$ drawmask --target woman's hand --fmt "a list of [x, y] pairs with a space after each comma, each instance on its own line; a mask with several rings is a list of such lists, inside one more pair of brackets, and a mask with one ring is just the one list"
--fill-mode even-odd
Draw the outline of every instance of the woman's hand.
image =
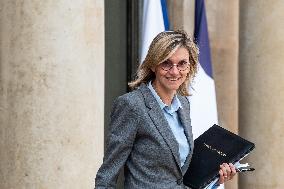
[[236, 170], [233, 164], [232, 163], [226, 164], [228, 163], [224, 163], [221, 165], [220, 166], [219, 174], [220, 176], [218, 183], [219, 181], [219, 184], [222, 184], [227, 181], [232, 179], [236, 173]]

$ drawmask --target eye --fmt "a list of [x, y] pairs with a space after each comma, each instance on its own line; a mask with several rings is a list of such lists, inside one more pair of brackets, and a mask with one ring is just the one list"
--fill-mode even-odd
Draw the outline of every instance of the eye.
[[187, 62], [183, 60], [179, 62], [178, 65], [183, 66], [187, 64]]
[[168, 60], [164, 61], [162, 64], [165, 66], [171, 66], [171, 62]]

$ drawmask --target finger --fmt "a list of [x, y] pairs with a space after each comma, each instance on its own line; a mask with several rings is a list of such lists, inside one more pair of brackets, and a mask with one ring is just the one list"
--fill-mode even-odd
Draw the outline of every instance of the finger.
[[237, 172], [235, 167], [231, 162], [229, 165], [231, 169], [231, 176], [233, 177], [236, 173]]
[[219, 184], [223, 184], [225, 182], [223, 172], [221, 168], [221, 164], [220, 166], [219, 175], [220, 175], [219, 182]]
[[231, 166], [230, 168], [229, 164], [225, 163], [224, 165], [226, 169], [227, 173], [227, 180], [228, 180], [232, 179], [233, 175], [232, 174]]
[[230, 175], [231, 171], [231, 170], [230, 166], [226, 163], [223, 163], [224, 168], [225, 167], [227, 174], [228, 175]]
[[228, 176], [227, 171], [227, 170], [224, 164], [223, 163], [220, 167], [223, 173], [224, 179], [225, 180], [226, 180]]

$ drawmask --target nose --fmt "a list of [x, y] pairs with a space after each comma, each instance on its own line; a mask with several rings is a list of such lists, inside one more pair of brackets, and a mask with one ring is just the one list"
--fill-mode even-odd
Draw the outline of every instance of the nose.
[[180, 73], [180, 71], [178, 69], [176, 64], [173, 65], [173, 66], [169, 71], [170, 74], [176, 75]]

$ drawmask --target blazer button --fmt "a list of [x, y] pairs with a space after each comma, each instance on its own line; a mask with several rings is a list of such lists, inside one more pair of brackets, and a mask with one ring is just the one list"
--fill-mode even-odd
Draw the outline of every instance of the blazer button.
[[183, 183], [183, 178], [181, 178], [177, 180], [177, 184], [180, 185]]

